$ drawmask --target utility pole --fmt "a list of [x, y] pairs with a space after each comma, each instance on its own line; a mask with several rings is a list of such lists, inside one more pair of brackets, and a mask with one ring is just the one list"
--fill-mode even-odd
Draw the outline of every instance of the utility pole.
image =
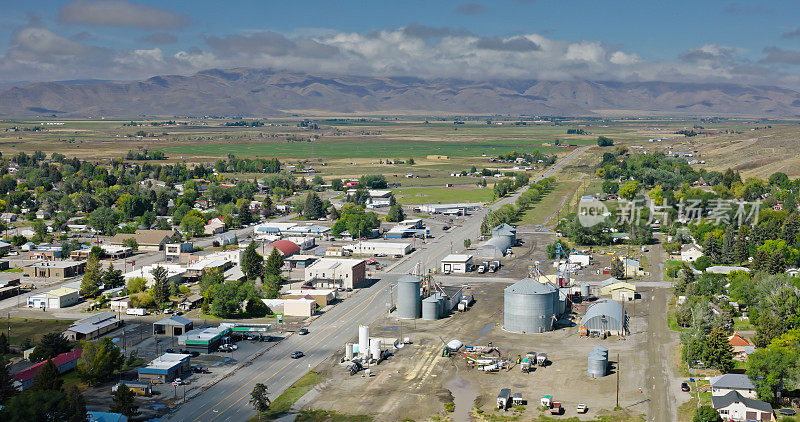
[[620, 356], [618, 352], [617, 356], [616, 375], [617, 375], [616, 384], [616, 406], [618, 409], [619, 405], [619, 376], [621, 368], [620, 361]]

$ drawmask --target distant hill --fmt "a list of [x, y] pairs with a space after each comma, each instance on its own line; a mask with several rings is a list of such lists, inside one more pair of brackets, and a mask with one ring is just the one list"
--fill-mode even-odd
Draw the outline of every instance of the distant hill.
[[187, 76], [160, 76], [134, 82], [82, 81], [50, 82], [0, 87], [0, 116], [21, 116], [51, 114], [67, 117], [101, 116], [110, 117], [130, 117], [140, 115], [162, 115], [273, 116], [291, 114], [351, 113], [418, 114], [506, 114], [584, 116], [608, 114], [641, 113], [676, 115], [736, 115], [782, 117], [800, 117], [800, 93], [785, 88], [729, 84], [702, 84], [659, 82], [629, 82], [506, 80], [475, 81], [451, 79], [421, 79], [410, 77], [374, 77], [319, 75], [252, 69], [218, 70], [214, 69]]

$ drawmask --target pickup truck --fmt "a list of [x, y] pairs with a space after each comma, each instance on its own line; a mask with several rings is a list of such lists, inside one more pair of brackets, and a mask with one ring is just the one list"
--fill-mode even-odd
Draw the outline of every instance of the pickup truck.
[[487, 262], [483, 262], [483, 263], [479, 265], [477, 269], [478, 273], [482, 274], [486, 272], [487, 271], [489, 266]]
[[559, 402], [553, 402], [551, 407], [550, 410], [551, 415], [559, 415], [561, 414], [563, 409], [562, 410], [561, 403]]

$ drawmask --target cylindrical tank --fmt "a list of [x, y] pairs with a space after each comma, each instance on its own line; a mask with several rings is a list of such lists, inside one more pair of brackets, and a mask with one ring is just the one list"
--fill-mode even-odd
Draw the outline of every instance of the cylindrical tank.
[[506, 288], [504, 292], [504, 329], [511, 332], [524, 333], [537, 333], [550, 331], [553, 323], [553, 318], [558, 309], [559, 297], [558, 289], [547, 283], [540, 283], [532, 279], [528, 278]]
[[358, 334], [359, 334], [358, 338], [359, 354], [364, 355], [368, 355], [369, 345], [369, 327], [365, 325], [359, 325], [359, 330]]
[[418, 277], [408, 275], [399, 278], [397, 282], [397, 317], [403, 319], [413, 319], [421, 317], [422, 303], [420, 293], [420, 281]]
[[373, 338], [371, 339], [370, 340], [370, 354], [372, 358], [376, 360], [380, 359], [381, 345], [381, 343], [380, 339]]
[[422, 319], [427, 320], [435, 320], [439, 319], [439, 304], [438, 300], [436, 296], [430, 296], [422, 301]]
[[445, 313], [445, 308], [446, 308], [444, 296], [440, 293], [436, 293], [437, 301], [437, 319], [443, 317]]
[[590, 294], [591, 289], [589, 284], [588, 283], [585, 283], [581, 284], [581, 289], [580, 291], [582, 299], [585, 299], [589, 297], [591, 293]]
[[607, 375], [608, 367], [608, 349], [603, 346], [595, 346], [590, 352], [587, 358], [587, 374], [595, 378]]
[[346, 343], [345, 348], [345, 359], [350, 362], [353, 358], [353, 343]]

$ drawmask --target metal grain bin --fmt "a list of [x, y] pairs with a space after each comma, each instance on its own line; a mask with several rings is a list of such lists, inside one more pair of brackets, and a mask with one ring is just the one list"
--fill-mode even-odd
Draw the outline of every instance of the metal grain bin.
[[504, 329], [511, 332], [524, 333], [538, 333], [552, 330], [553, 319], [558, 308], [558, 302], [559, 298], [558, 291], [554, 286], [548, 283], [543, 284], [530, 278], [526, 278], [506, 288], [504, 292]]
[[403, 319], [413, 319], [421, 317], [422, 309], [422, 302], [420, 292], [420, 281], [418, 277], [407, 275], [399, 278], [397, 282], [397, 317]]
[[585, 283], [581, 284], [580, 289], [582, 299], [588, 298], [591, 294], [591, 287], [588, 283]]
[[422, 319], [427, 320], [439, 320], [439, 311], [440, 307], [438, 298], [435, 296], [431, 296], [422, 300]]
[[608, 367], [608, 349], [603, 346], [595, 346], [590, 352], [587, 358], [587, 374], [594, 378], [602, 377], [607, 375]]

